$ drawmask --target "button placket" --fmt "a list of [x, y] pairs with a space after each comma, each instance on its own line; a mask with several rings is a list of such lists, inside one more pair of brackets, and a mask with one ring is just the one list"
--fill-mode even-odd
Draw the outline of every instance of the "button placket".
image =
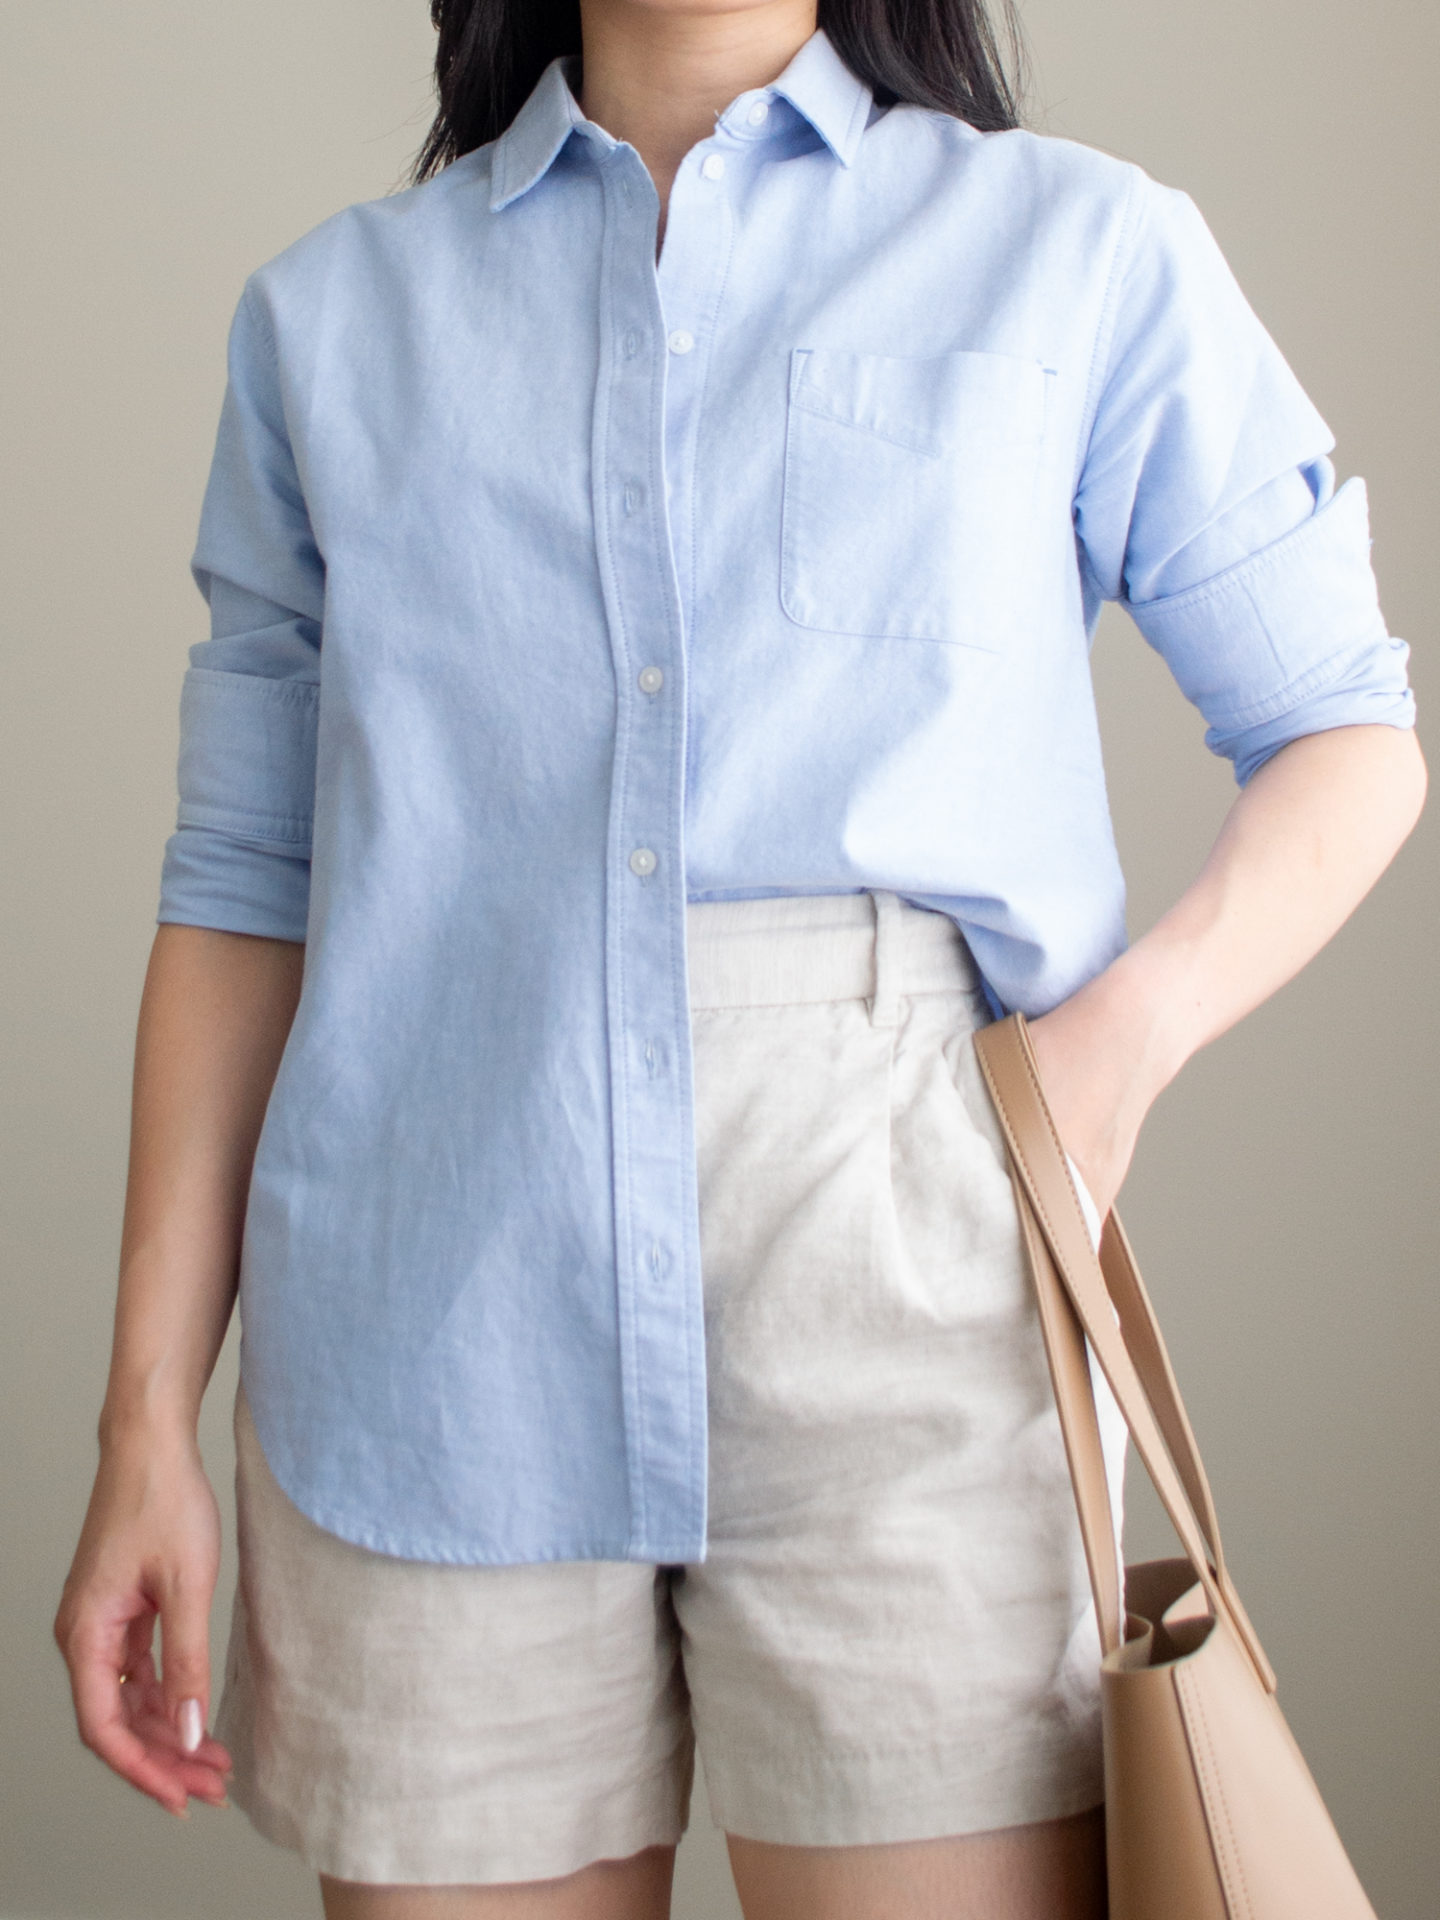
[[[703, 1327], [688, 1069], [688, 1004], [675, 956], [683, 952], [685, 900], [682, 845], [684, 779], [683, 619], [673, 563], [665, 473], [665, 420], [671, 371], [683, 362], [669, 342], [655, 276], [654, 193], [619, 192], [624, 172], [640, 164], [627, 148], [607, 161], [603, 311], [612, 317], [596, 398], [593, 495], [599, 563], [615, 672], [615, 745], [609, 809], [605, 974], [611, 1084], [619, 1332], [633, 1552], [648, 1557], [680, 1528], [703, 1535], [706, 1483]], [[680, 1070], [655, 1071], [660, 1059], [683, 1064]], [[662, 685], [678, 697], [656, 699]]]
[[744, 161], [755, 136], [737, 137], [727, 125], [718, 126], [716, 140], [731, 142], [737, 149], [728, 159], [707, 142], [689, 156], [677, 175], [672, 191], [665, 246], [656, 275], [667, 325], [666, 470], [673, 554], [682, 607], [688, 617], [694, 603], [694, 461], [699, 409], [714, 344], [717, 299], [724, 283], [733, 235], [733, 181], [726, 172]]

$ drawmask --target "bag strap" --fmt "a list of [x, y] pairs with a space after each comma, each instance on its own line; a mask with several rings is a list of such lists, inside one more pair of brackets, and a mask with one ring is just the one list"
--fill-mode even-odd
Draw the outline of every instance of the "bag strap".
[[974, 1033], [975, 1049], [1009, 1149], [1022, 1234], [1032, 1272], [1105, 1652], [1119, 1645], [1121, 1625], [1114, 1529], [1085, 1345], [1088, 1339], [1213, 1614], [1232, 1628], [1268, 1692], [1276, 1680], [1225, 1566], [1212, 1495], [1151, 1304], [1117, 1215], [1108, 1216], [1097, 1257], [1056, 1129], [1046, 1105], [1023, 1015], [1016, 1013]]

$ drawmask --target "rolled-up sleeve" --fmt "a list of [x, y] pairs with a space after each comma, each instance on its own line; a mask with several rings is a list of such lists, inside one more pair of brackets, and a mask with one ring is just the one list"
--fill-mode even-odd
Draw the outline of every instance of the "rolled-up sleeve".
[[241, 298], [229, 336], [229, 377], [191, 570], [210, 610], [211, 638], [192, 647], [181, 691], [177, 826], [165, 849], [158, 919], [299, 941], [305, 939], [314, 801], [324, 567], [311, 528], [289, 437], [272, 331], [252, 281]]
[[1363, 480], [1334, 487], [1331, 433], [1247, 301], [1192, 200], [1140, 174], [1135, 191], [1092, 403], [1090, 432], [1074, 498], [1077, 537], [1091, 597], [1122, 603], [1207, 723], [1206, 745], [1231, 760], [1241, 785], [1278, 749], [1301, 735], [1351, 723], [1414, 724], [1414, 703], [1407, 679], [1408, 647], [1386, 630], [1371, 564], [1367, 499]]

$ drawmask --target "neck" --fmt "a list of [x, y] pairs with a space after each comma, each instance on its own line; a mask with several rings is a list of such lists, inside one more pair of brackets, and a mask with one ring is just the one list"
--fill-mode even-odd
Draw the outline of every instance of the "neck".
[[670, 189], [681, 161], [692, 146], [712, 133], [715, 119], [738, 93], [772, 82], [816, 28], [816, 0], [762, 0], [697, 8], [633, 0], [581, 0], [582, 40], [581, 111], [613, 136], [635, 147], [653, 178], [660, 198], [662, 234]]

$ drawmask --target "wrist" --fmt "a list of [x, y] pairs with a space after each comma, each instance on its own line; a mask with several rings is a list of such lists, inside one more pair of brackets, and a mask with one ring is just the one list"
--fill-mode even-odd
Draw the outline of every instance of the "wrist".
[[198, 1402], [174, 1383], [153, 1377], [111, 1379], [97, 1424], [101, 1455], [186, 1451], [197, 1448]]
[[1149, 1104], [1171, 1083], [1199, 1045], [1194, 1033], [1193, 1009], [1183, 981], [1170, 960], [1142, 942], [1127, 950], [1089, 986], [1113, 1011], [1114, 1027], [1125, 1036], [1134, 1079]]

